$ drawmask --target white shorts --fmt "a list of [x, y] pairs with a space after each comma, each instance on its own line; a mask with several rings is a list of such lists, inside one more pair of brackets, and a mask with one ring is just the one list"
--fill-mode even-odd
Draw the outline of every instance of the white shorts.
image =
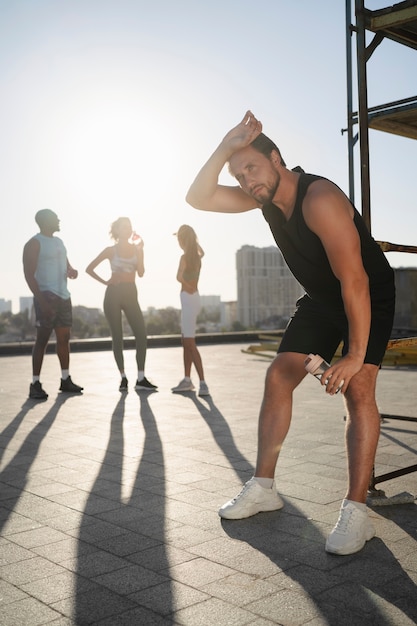
[[180, 296], [181, 304], [181, 331], [184, 338], [195, 338], [197, 316], [201, 309], [200, 293], [197, 291], [191, 294], [181, 290]]

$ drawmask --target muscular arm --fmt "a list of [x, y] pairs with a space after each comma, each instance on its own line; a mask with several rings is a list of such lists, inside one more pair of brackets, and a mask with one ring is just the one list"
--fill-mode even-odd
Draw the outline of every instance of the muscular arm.
[[78, 276], [78, 270], [74, 269], [67, 258], [67, 277], [71, 279], [76, 279]]
[[247, 211], [258, 207], [255, 200], [248, 195], [238, 186], [225, 186], [218, 183], [219, 176], [224, 166], [234, 152], [250, 144], [261, 131], [262, 126], [249, 110], [241, 122], [227, 134], [197, 175], [186, 196], [186, 201], [196, 209], [226, 213], [235, 213]]
[[307, 225], [320, 239], [323, 245], [333, 272], [340, 282], [343, 302], [349, 329], [349, 353], [333, 366], [328, 373], [332, 380], [327, 387], [330, 393], [334, 392], [341, 380], [345, 380], [342, 391], [346, 390], [350, 380], [362, 367], [366, 352], [369, 336], [371, 320], [371, 307], [368, 276], [362, 262], [360, 239], [353, 221], [353, 208], [347, 198], [338, 188], [328, 181], [318, 181], [311, 186], [303, 205], [303, 212]]
[[137, 256], [137, 270], [136, 270], [139, 277], [143, 277], [144, 273], [145, 273], [144, 260], [143, 240], [142, 239], [140, 244], [136, 244], [135, 247], [136, 248], [135, 252]]
[[23, 266], [25, 279], [32, 293], [38, 300], [42, 300], [42, 296], [35, 276], [39, 257], [40, 245], [36, 238], [32, 238], [25, 244], [23, 252]]
[[99, 282], [105, 285], [109, 285], [109, 281], [102, 278], [95, 272], [95, 268], [105, 260], [110, 258], [110, 252], [111, 248], [107, 247], [92, 261], [90, 263], [87, 267], [85, 271], [92, 277]]
[[44, 297], [43, 293], [40, 291], [38, 283], [35, 277], [35, 275], [38, 263], [40, 249], [40, 245], [37, 239], [33, 238], [28, 241], [24, 247], [23, 254], [23, 261], [24, 275], [27, 283], [31, 291], [38, 302], [44, 314], [51, 314], [51, 307], [48, 301]]

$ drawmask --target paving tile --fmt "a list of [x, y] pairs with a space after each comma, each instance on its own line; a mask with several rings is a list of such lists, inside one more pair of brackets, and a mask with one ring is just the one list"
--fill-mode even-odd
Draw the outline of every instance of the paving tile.
[[96, 523], [97, 520], [94, 517], [86, 515], [82, 512], [66, 509], [63, 513], [48, 519], [48, 526], [69, 534], [72, 530], [78, 531], [81, 521], [82, 522], [84, 529], [88, 523]]
[[64, 572], [26, 583], [22, 584], [21, 588], [29, 595], [36, 598], [44, 603], [49, 605], [57, 602], [61, 600], [93, 589], [97, 589], [98, 585], [91, 581], [81, 576], [76, 576], [73, 572], [63, 571]]
[[253, 623], [254, 615], [243, 609], [228, 604], [215, 598], [210, 599], [192, 606], [179, 610], [174, 613], [174, 618], [176, 623], [186, 626], [194, 626], [197, 624], [216, 624], [216, 626], [243, 626], [247, 624]]
[[93, 580], [99, 584], [109, 588], [120, 595], [128, 595], [132, 594], [136, 591], [157, 585], [167, 580], [166, 576], [136, 564], [127, 564], [127, 566], [113, 572], [94, 577]]
[[166, 616], [174, 612], [201, 602], [210, 598], [212, 594], [208, 594], [189, 586], [176, 581], [167, 580], [167, 581], [131, 594], [130, 598], [134, 600], [139, 604], [159, 613]]
[[127, 504], [128, 505], [121, 505], [111, 510], [100, 513], [96, 515], [96, 519], [105, 521], [110, 525], [116, 526], [123, 529], [135, 531], [139, 529], [143, 532], [143, 529], [148, 526], [152, 527], [163, 525], [163, 517], [161, 517], [161, 523], [151, 523], [150, 520], [154, 514], [153, 510], [143, 511]]
[[124, 557], [131, 555], [136, 555], [140, 551], [144, 550], [161, 544], [156, 540], [132, 531], [127, 531], [115, 536], [100, 540], [96, 543], [97, 549], [102, 549], [117, 556]]
[[99, 623], [101, 619], [117, 616], [117, 615], [135, 607], [135, 603], [127, 598], [123, 598], [107, 589], [97, 586], [95, 589], [68, 597], [53, 603], [50, 607], [61, 614], [70, 618], [77, 624], [92, 624]]
[[212, 582], [201, 589], [210, 596], [216, 597], [228, 603], [234, 604], [237, 606], [245, 606], [256, 600], [276, 594], [280, 587], [276, 581], [269, 578], [260, 578], [257, 576], [239, 572], [219, 581]]
[[[319, 604], [324, 600], [330, 603], [339, 604], [341, 614], [346, 611], [353, 611], [362, 616], [367, 616], [368, 623], [382, 624], [386, 623], [403, 624], [403, 618], [414, 619], [417, 613], [413, 604], [405, 611], [399, 609], [396, 601], [393, 605], [367, 585], [350, 583], [342, 583], [338, 586], [334, 587], [329, 591], [323, 593], [318, 600]], [[411, 607], [411, 612], [407, 613]]]
[[50, 500], [76, 510], [83, 511], [87, 510], [90, 515], [92, 515], [117, 508], [117, 503], [109, 499], [98, 496], [91, 496], [86, 492], [79, 490], [75, 490], [73, 491], [50, 496]]
[[13, 563], [0, 567], [0, 578], [1, 578], [17, 586], [42, 578], [61, 573], [65, 570], [63, 568], [41, 557], [35, 556], [33, 558]]
[[44, 624], [51, 623], [55, 619], [60, 617], [60, 613], [50, 608], [34, 598], [25, 598], [2, 607], [1, 622], [2, 626], [40, 626]]
[[47, 544], [33, 548], [32, 552], [53, 562], [59, 564], [72, 558], [76, 558], [78, 554], [86, 555], [98, 551], [99, 548], [75, 538], [68, 538], [51, 544]]
[[13, 541], [2, 541], [0, 545], [0, 567], [4, 566], [8, 564], [13, 563], [27, 559], [32, 558], [35, 556], [33, 552], [22, 547], [14, 542], [14, 537], [17, 535], [13, 535]]
[[142, 606], [126, 611], [117, 615], [114, 615], [109, 618], [103, 619], [96, 623], [100, 626], [130, 626], [134, 625], [159, 626], [171, 626], [175, 623], [170, 618], [166, 618]]
[[89, 516], [84, 516], [81, 522], [80, 528], [72, 529], [67, 533], [74, 537], [78, 537], [83, 542], [95, 545], [106, 539], [107, 539], [121, 535], [125, 531], [120, 526]]
[[319, 609], [314, 601], [306, 593], [290, 589], [284, 589], [275, 594], [268, 597], [257, 600], [245, 606], [246, 609], [258, 615], [284, 625], [291, 624], [303, 624], [316, 617], [320, 614]]
[[132, 555], [129, 555], [129, 561], [131, 561], [158, 572], [165, 570], [170, 566], [172, 566], [190, 561], [196, 558], [195, 554], [193, 554], [186, 550], [178, 548], [172, 545], [160, 543], [154, 547], [149, 548]]
[[91, 578], [107, 572], [113, 572], [122, 568], [125, 566], [125, 561], [117, 556], [98, 550], [91, 553], [83, 554], [81, 550], [80, 554], [77, 557], [66, 560], [61, 563], [62, 567], [86, 577], [90, 577]]
[[54, 529], [52, 529], [46, 526], [43, 526], [38, 528], [13, 534], [13, 542], [21, 546], [29, 549], [49, 544], [53, 544], [66, 539], [66, 535]]
[[196, 558], [194, 560], [175, 565], [169, 568], [169, 573], [173, 579], [192, 586], [198, 589], [205, 585], [216, 580], [221, 579], [234, 574], [233, 569], [224, 566], [202, 558]]
[[27, 598], [28, 596], [22, 589], [18, 587], [3, 580], [0, 580], [0, 608], [4, 607], [6, 604], [11, 603]]
[[19, 498], [18, 501], [13, 501], [7, 500], [2, 503], [7, 508], [9, 507], [16, 512], [35, 521], [42, 523], [47, 521], [53, 517], [65, 513], [67, 507], [55, 503], [45, 498], [42, 498], [35, 495], [24, 492]]

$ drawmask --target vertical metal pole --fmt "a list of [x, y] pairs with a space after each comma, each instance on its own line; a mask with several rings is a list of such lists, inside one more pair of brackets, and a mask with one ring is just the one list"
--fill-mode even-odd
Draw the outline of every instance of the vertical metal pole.
[[361, 176], [362, 214], [369, 231], [371, 231], [370, 198], [369, 148], [368, 111], [366, 57], [366, 40], [364, 10], [364, 0], [355, 0], [355, 11], [357, 31], [357, 56], [358, 78], [358, 114], [359, 130], [360, 152]]
[[353, 84], [352, 71], [352, 38], [351, 21], [352, 17], [351, 4], [351, 0], [346, 0], [346, 70], [347, 92], [347, 128], [348, 150], [348, 163], [349, 185], [349, 197], [353, 205], [355, 200], [354, 179], [354, 152], [353, 123], [352, 116], [353, 112], [352, 105], [352, 88]]

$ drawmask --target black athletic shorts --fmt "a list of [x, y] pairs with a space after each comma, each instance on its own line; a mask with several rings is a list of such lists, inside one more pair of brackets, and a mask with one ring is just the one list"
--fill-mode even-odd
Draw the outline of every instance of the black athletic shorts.
[[[330, 363], [340, 343], [343, 342], [342, 354], [345, 355], [348, 351], [348, 322], [343, 309], [332, 309], [320, 303], [313, 301], [308, 295], [304, 295], [297, 302], [296, 310], [288, 324], [277, 352], [293, 352], [305, 354], [318, 354]], [[392, 329], [395, 306], [395, 291], [386, 299], [371, 303], [371, 323], [370, 334], [364, 363], [379, 365], [382, 362]]]
[[72, 304], [70, 298], [64, 299], [49, 291], [44, 291], [43, 295], [48, 301], [52, 309], [52, 316], [46, 316], [39, 306], [38, 300], [34, 297], [34, 305], [36, 317], [36, 327], [41, 328], [52, 329], [62, 327], [72, 327]]

